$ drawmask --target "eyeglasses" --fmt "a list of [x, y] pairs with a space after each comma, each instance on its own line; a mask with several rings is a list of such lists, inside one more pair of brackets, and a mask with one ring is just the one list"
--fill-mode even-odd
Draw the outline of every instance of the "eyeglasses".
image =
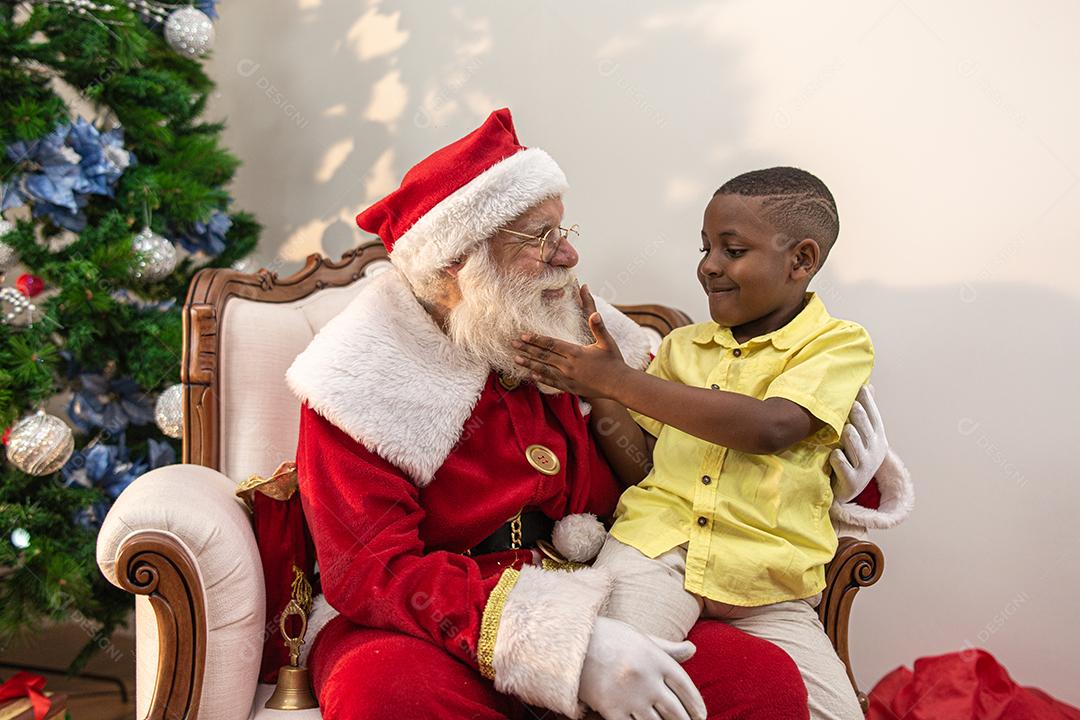
[[570, 233], [579, 236], [579, 226], [575, 224], [568, 229], [560, 226], [552, 228], [539, 235], [531, 235], [504, 228], [498, 230], [525, 239], [519, 243], [514, 243], [521, 247], [532, 246], [539, 246], [541, 263], [549, 263], [553, 259], [562, 241], [566, 240]]

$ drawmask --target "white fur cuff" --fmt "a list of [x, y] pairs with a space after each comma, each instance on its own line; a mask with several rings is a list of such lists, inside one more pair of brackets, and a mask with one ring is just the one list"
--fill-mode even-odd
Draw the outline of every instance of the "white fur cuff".
[[495, 689], [572, 718], [581, 718], [586, 710], [578, 698], [580, 676], [596, 618], [605, 604], [613, 586], [613, 579], [607, 571], [589, 568], [573, 572], [544, 570], [526, 565], [508, 596], [500, 617], [492, 664], [495, 672]]
[[833, 503], [830, 512], [831, 517], [839, 523], [869, 529], [886, 529], [896, 526], [909, 516], [914, 506], [914, 488], [909, 472], [895, 452], [890, 448], [883, 463], [875, 475], [881, 497], [878, 509], [863, 507], [853, 502], [843, 503]]

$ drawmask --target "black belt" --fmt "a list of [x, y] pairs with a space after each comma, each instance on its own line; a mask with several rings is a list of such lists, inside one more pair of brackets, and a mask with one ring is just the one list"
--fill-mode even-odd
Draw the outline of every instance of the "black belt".
[[466, 555], [476, 555], [522, 548], [534, 548], [540, 540], [550, 541], [554, 524], [553, 520], [537, 509], [522, 512], [502, 525], [490, 535], [468, 551]]

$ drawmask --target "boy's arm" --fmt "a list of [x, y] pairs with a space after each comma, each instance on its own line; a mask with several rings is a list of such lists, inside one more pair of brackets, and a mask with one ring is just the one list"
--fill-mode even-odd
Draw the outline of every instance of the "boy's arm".
[[623, 406], [612, 400], [603, 398], [595, 398], [591, 403], [590, 427], [603, 454], [622, 483], [626, 485], [637, 484], [648, 474], [652, 466], [652, 450], [656, 440], [638, 425]]
[[739, 451], [757, 454], [770, 454], [782, 451], [816, 432], [824, 423], [804, 408], [788, 399], [776, 397], [762, 400], [731, 392], [693, 387], [651, 376], [623, 365], [626, 371], [618, 372], [601, 392], [629, 408], [701, 439]]
[[624, 363], [598, 312], [587, 317], [596, 342], [586, 347], [550, 338], [527, 335], [513, 345], [522, 353], [515, 361], [531, 370], [535, 380], [587, 397], [611, 398], [630, 409], [708, 441], [745, 452], [764, 454], [782, 451], [827, 425], [838, 440], [857, 390], [867, 379], [873, 364], [873, 349], [866, 331], [852, 323], [840, 326], [813, 340], [770, 386], [763, 400], [729, 392], [687, 386], [633, 370]]
[[[785, 398], [757, 399], [735, 393], [692, 387], [650, 375], [626, 366], [616, 343], [607, 330], [599, 313], [592, 311], [587, 318], [596, 342], [588, 347], [551, 338], [526, 334], [513, 345], [520, 352], [515, 362], [530, 369], [535, 380], [594, 400], [606, 398], [632, 410], [707, 441], [744, 452], [766, 454], [782, 451], [816, 431], [823, 424], [803, 407]], [[584, 287], [582, 293], [583, 306], [591, 311], [591, 298]], [[618, 448], [609, 456], [607, 446], [602, 446], [611, 463], [618, 455]], [[616, 467], [620, 477], [634, 477], [637, 473], [631, 470], [626, 476]]]

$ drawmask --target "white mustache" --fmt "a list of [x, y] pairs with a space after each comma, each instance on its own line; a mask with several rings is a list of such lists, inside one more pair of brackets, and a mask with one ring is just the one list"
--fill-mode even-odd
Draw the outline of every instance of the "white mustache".
[[550, 290], [560, 290], [577, 284], [577, 279], [573, 272], [560, 272], [556, 276], [549, 279], [543, 278], [538, 278], [537, 283], [541, 290], [545, 291]]

